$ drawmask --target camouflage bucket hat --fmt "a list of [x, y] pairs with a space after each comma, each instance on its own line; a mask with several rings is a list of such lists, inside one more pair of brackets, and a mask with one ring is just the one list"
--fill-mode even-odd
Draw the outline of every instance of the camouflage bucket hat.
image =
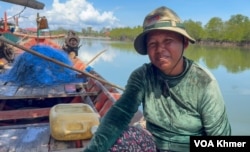
[[143, 32], [137, 36], [134, 42], [134, 47], [138, 53], [142, 55], [146, 55], [147, 54], [147, 50], [145, 40], [147, 33], [153, 30], [166, 30], [176, 32], [182, 35], [188, 39], [191, 43], [195, 43], [195, 39], [194, 39], [187, 33], [183, 24], [181, 20], [175, 12], [168, 8], [163, 6], [164, 7], [160, 7], [148, 14], [145, 18], [143, 24]]

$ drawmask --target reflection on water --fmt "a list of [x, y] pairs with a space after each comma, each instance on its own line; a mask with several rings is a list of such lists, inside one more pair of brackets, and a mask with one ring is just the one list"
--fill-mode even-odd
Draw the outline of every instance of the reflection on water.
[[[203, 47], [194, 45], [190, 45], [189, 49], [185, 51], [185, 55], [204, 66], [208, 67], [217, 79], [221, 88], [226, 104], [230, 121], [231, 122], [233, 135], [250, 135], [250, 96], [250, 51], [245, 49], [233, 48], [225, 48]], [[79, 52], [79, 57], [87, 62], [94, 58], [96, 55], [104, 49], [109, 49], [96, 58], [90, 65], [105, 78], [110, 82], [122, 87], [124, 87], [131, 72], [136, 68], [149, 61], [148, 57], [137, 54], [134, 50], [132, 43], [117, 42], [113, 42], [102, 40], [81, 39], [82, 46]]]
[[234, 48], [226, 48], [206, 47], [201, 47], [193, 45], [190, 45], [189, 49], [185, 52], [185, 55], [189, 57], [198, 62], [200, 61], [204, 62], [206, 66], [210, 69], [216, 69], [220, 67], [221, 66], [225, 67], [229, 73], [238, 73], [250, 69], [250, 60], [249, 62], [250, 55], [250, 51], [246, 49]]

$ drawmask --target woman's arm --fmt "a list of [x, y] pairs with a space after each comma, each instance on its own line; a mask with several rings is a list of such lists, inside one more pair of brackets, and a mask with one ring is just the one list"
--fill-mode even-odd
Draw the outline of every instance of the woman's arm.
[[136, 113], [141, 102], [143, 94], [141, 73], [135, 71], [135, 72], [132, 73], [126, 86], [126, 89], [120, 98], [110, 109], [106, 114], [101, 121], [100, 125], [97, 130], [97, 131], [92, 138], [91, 141], [84, 151], [85, 152], [107, 152], [109, 148], [113, 145], [124, 129], [127, 127], [135, 113]]
[[225, 104], [218, 85], [216, 80], [212, 80], [204, 91], [203, 102], [202, 100], [201, 107], [200, 106], [201, 110], [202, 121], [207, 135], [210, 136], [216, 136], [231, 135], [231, 128], [227, 115]]

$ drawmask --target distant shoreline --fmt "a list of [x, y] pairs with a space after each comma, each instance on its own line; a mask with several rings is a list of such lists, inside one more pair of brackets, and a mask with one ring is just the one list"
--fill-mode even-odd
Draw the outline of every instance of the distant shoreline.
[[101, 37], [87, 36], [79, 36], [79, 38], [88, 39], [98, 39], [107, 40], [111, 40], [111, 38], [109, 37]]
[[250, 48], [250, 42], [220, 42], [216, 41], [218, 42], [210, 41], [199, 41], [195, 43], [203, 46], [212, 46], [227, 47], [239, 47], [246, 48]]
[[[203, 46], [212, 46], [227, 47], [235, 47], [250, 48], [250, 42], [226, 42], [210, 41], [197, 41], [196, 44]], [[109, 37], [104, 37], [98, 36], [100, 37], [90, 36], [79, 36], [79, 38], [87, 39], [108, 40], [113, 40]], [[120, 40], [122, 43], [122, 41], [126, 41], [126, 40]], [[127, 42], [128, 41], [130, 40], [127, 40]], [[133, 42], [132, 40], [131, 42]]]

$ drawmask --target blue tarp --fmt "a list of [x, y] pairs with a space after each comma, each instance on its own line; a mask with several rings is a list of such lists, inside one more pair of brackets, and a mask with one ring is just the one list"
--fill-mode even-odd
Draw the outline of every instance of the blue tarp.
[[[76, 76], [78, 72], [75, 71], [57, 64], [46, 60], [40, 57], [34, 55], [28, 52], [25, 52], [19, 56], [15, 61], [13, 64], [13, 68], [8, 71], [4, 74], [0, 76], [1, 79], [3, 79], [8, 82], [12, 82], [19, 85], [25, 85], [38, 86], [51, 85], [67, 83], [73, 82], [71, 83], [80, 82], [84, 82], [87, 80], [84, 78], [79, 78]], [[42, 54], [59, 61], [71, 66], [73, 65], [73, 64], [66, 53], [60, 50], [57, 50], [49, 46], [40, 45], [36, 45], [30, 48], [35, 51], [36, 51], [41, 54]]]

